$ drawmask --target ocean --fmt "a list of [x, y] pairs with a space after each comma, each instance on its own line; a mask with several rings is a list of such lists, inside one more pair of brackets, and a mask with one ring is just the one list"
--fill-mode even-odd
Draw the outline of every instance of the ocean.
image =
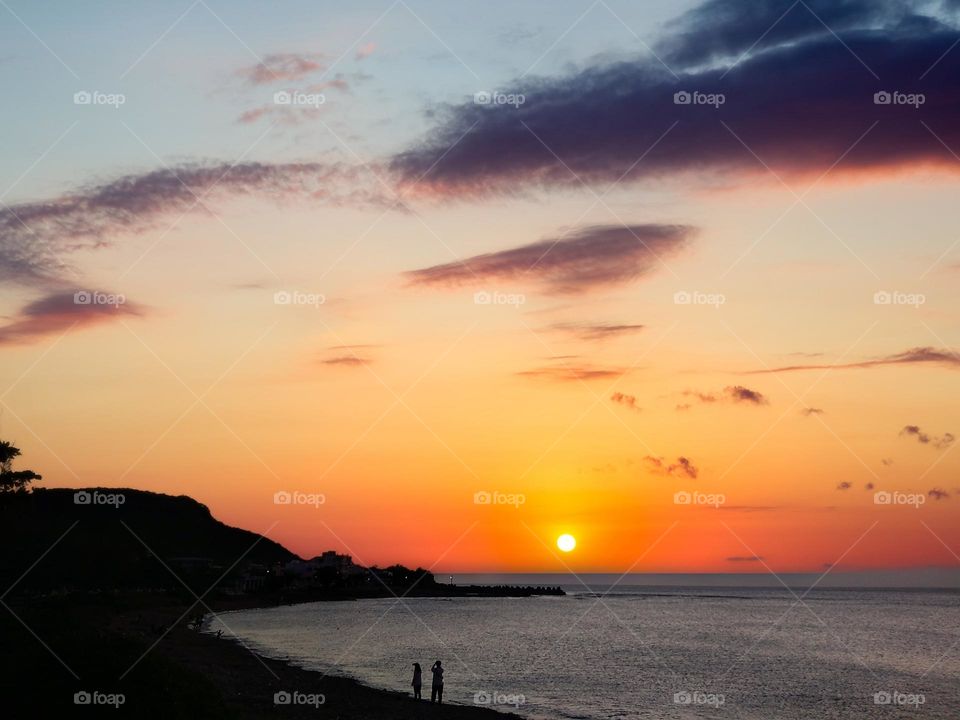
[[603, 586], [570, 586], [566, 597], [502, 598], [408, 598], [316, 603], [226, 613], [213, 620], [208, 630], [236, 636], [257, 652], [307, 668], [352, 677], [370, 686], [409, 692], [413, 661], [424, 667], [424, 696], [429, 697], [429, 668], [439, 658], [445, 669], [445, 702], [479, 704], [535, 718], [631, 719], [734, 718], [769, 720], [785, 718], [885, 718], [910, 716], [947, 720], [960, 719], [960, 594], [948, 591], [838, 590], [788, 591], [782, 588], [618, 587], [608, 594]]

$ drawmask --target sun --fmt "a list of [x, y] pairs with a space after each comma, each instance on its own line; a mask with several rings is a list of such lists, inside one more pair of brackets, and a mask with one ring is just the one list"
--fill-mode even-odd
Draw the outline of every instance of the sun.
[[557, 539], [557, 547], [562, 551], [567, 553], [572, 551], [576, 546], [576, 540], [571, 534], [562, 534]]

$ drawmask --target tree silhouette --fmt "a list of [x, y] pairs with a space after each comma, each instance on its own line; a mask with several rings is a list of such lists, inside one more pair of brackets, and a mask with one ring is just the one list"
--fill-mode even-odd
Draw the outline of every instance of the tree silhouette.
[[28, 485], [33, 481], [38, 481], [42, 479], [40, 475], [30, 470], [12, 471], [12, 463], [14, 459], [21, 455], [21, 450], [8, 441], [0, 441], [0, 494], [25, 493], [28, 489]]

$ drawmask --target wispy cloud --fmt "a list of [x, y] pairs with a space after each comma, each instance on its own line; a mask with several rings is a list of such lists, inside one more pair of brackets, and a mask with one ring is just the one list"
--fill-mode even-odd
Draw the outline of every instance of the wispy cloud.
[[552, 330], [565, 333], [586, 341], [601, 341], [615, 338], [625, 335], [638, 333], [647, 328], [643, 324], [616, 324], [594, 323], [563, 323], [551, 326]]
[[264, 56], [261, 62], [240, 69], [236, 73], [251, 85], [260, 85], [294, 81], [300, 80], [314, 73], [326, 70], [327, 62], [323, 55], [318, 53], [273, 53]]
[[319, 362], [324, 365], [333, 366], [340, 366], [357, 367], [366, 365], [370, 363], [371, 359], [353, 355], [341, 355], [322, 359]]
[[515, 283], [534, 282], [542, 286], [548, 293], [571, 294], [633, 282], [651, 273], [659, 267], [664, 257], [672, 255], [684, 246], [693, 233], [693, 228], [679, 225], [605, 225], [583, 227], [562, 236], [511, 249], [475, 256], [463, 260], [407, 272], [406, 276], [411, 284], [425, 286], [454, 286], [470, 283], [511, 282]]
[[366, 188], [361, 184], [362, 170], [337, 164], [244, 162], [236, 164], [191, 164], [123, 176], [111, 181], [47, 199], [0, 207], [0, 281], [13, 281], [28, 284], [61, 284], [69, 269], [68, 255], [83, 250], [93, 250], [109, 246], [117, 236], [139, 234], [154, 228], [163, 217], [191, 212], [210, 212], [210, 203], [238, 196], [279, 200], [295, 197], [327, 205], [371, 205], [389, 207], [392, 203], [375, 189]]
[[758, 555], [751, 555], [749, 556], [731, 556], [726, 558], [726, 562], [739, 563], [747, 563], [762, 562], [764, 558]]
[[960, 356], [955, 351], [930, 347], [915, 347], [901, 352], [877, 358], [848, 363], [832, 364], [816, 364], [794, 365], [748, 371], [746, 374], [763, 374], [809, 370], [842, 369], [862, 369], [886, 366], [909, 365], [936, 365], [944, 367], [960, 367]]
[[604, 379], [614, 379], [625, 375], [627, 370], [619, 368], [601, 367], [586, 365], [557, 365], [537, 368], [519, 372], [518, 376], [555, 381], [584, 381]]
[[[62, 333], [73, 327], [81, 328], [115, 321], [124, 317], [144, 315], [145, 310], [142, 306], [126, 300], [112, 304], [105, 302], [93, 302], [94, 298], [118, 297], [113, 294], [83, 291], [80, 295], [70, 291], [49, 294], [27, 304], [5, 325], [0, 326], [0, 345], [15, 345], [36, 342], [47, 336]], [[84, 297], [90, 302], [77, 302]]]

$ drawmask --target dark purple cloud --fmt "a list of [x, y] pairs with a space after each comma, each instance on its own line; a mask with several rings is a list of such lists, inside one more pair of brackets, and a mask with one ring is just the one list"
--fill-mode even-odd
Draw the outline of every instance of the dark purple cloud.
[[[946, 51], [960, 38], [957, 28], [901, 9], [905, 4], [820, 0], [812, 4], [838, 24], [836, 36], [799, 4], [745, 59], [734, 65], [735, 57], [760, 37], [789, 1], [732, 0], [709, 3], [682, 18], [679, 29], [665, 39], [671, 50], [673, 73], [648, 56], [631, 61], [593, 66], [564, 77], [519, 80], [502, 91], [526, 96], [520, 107], [468, 102], [450, 108], [423, 142], [392, 158], [392, 167], [407, 184], [421, 178], [418, 190], [433, 196], [482, 196], [535, 188], [652, 180], [683, 174], [721, 176], [766, 175], [766, 165], [780, 175], [819, 175], [843, 158], [831, 175], [847, 172], [885, 172], [899, 168], [934, 165], [955, 173], [960, 167], [946, 146], [960, 148], [960, 100], [954, 82], [960, 74], [960, 53]], [[923, 93], [923, 105], [874, 103], [877, 92]], [[723, 105], [674, 103], [678, 92], [724, 96]], [[709, 61], [722, 55], [727, 60], [714, 64]]]
[[0, 282], [13, 281], [28, 284], [61, 284], [68, 267], [65, 256], [77, 251], [102, 248], [120, 234], [139, 234], [155, 227], [162, 218], [172, 215], [170, 222], [183, 213], [208, 211], [207, 204], [231, 197], [257, 196], [280, 201], [294, 196], [325, 204], [388, 204], [381, 195], [360, 188], [358, 183], [360, 171], [346, 166], [315, 163], [271, 164], [248, 162], [237, 164], [194, 164], [130, 175], [45, 200], [15, 204], [0, 208]]
[[928, 491], [928, 496], [935, 500], [942, 500], [950, 498], [950, 493], [940, 488], [934, 488]]
[[902, 436], [911, 436], [916, 438], [920, 444], [929, 444], [938, 449], [945, 449], [954, 443], [956, 438], [953, 434], [948, 432], [941, 436], [931, 436], [921, 430], [919, 426], [915, 425], [908, 425], [903, 427], [899, 434]]
[[837, 490], [845, 491], [850, 489], [852, 487], [852, 483], [847, 481], [843, 481], [837, 484]]
[[736, 563], [763, 562], [763, 556], [754, 555], [749, 556], [735, 556], [727, 557], [725, 561]]
[[862, 369], [886, 366], [907, 365], [917, 364], [938, 365], [944, 367], [960, 367], [960, 355], [949, 349], [942, 350], [931, 347], [915, 347], [902, 352], [878, 358], [849, 363], [835, 364], [821, 364], [795, 365], [749, 371], [745, 374], [761, 374], [823, 369]]
[[575, 294], [598, 288], [629, 283], [651, 273], [661, 265], [664, 257], [675, 253], [686, 244], [693, 231], [691, 227], [675, 225], [648, 225], [614, 226], [582, 227], [565, 235], [514, 248], [471, 257], [463, 260], [407, 272], [406, 276], [412, 285], [455, 286], [468, 283], [515, 282], [536, 282], [547, 292], [558, 294]]
[[115, 321], [125, 316], [139, 316], [145, 314], [145, 309], [120, 295], [96, 291], [70, 291], [49, 294], [27, 304], [5, 325], [0, 326], [0, 345], [28, 344], [54, 334], [61, 334], [75, 327], [83, 327]]
[[870, 28], [878, 29], [907, 22], [912, 16], [917, 3], [900, 0], [804, 0], [803, 4], [796, 0], [708, 0], [667, 24], [667, 34], [657, 45], [657, 51], [668, 63], [687, 66], [720, 60], [735, 60], [747, 53], [756, 53], [785, 43], [829, 36], [831, 31], [841, 33], [845, 31]]
[[[692, 399], [702, 404], [712, 404], [722, 401], [726, 401], [738, 404], [744, 404], [760, 406], [769, 404], [768, 399], [761, 392], [739, 385], [725, 387], [722, 393], [711, 393], [692, 390], [683, 391], [681, 395]], [[691, 403], [684, 403], [676, 406], [676, 410], [686, 410], [691, 407]]]
[[757, 405], [765, 405], [770, 403], [766, 397], [760, 392], [738, 385], [734, 386], [729, 386], [724, 389], [725, 394], [735, 403], [743, 403]]

